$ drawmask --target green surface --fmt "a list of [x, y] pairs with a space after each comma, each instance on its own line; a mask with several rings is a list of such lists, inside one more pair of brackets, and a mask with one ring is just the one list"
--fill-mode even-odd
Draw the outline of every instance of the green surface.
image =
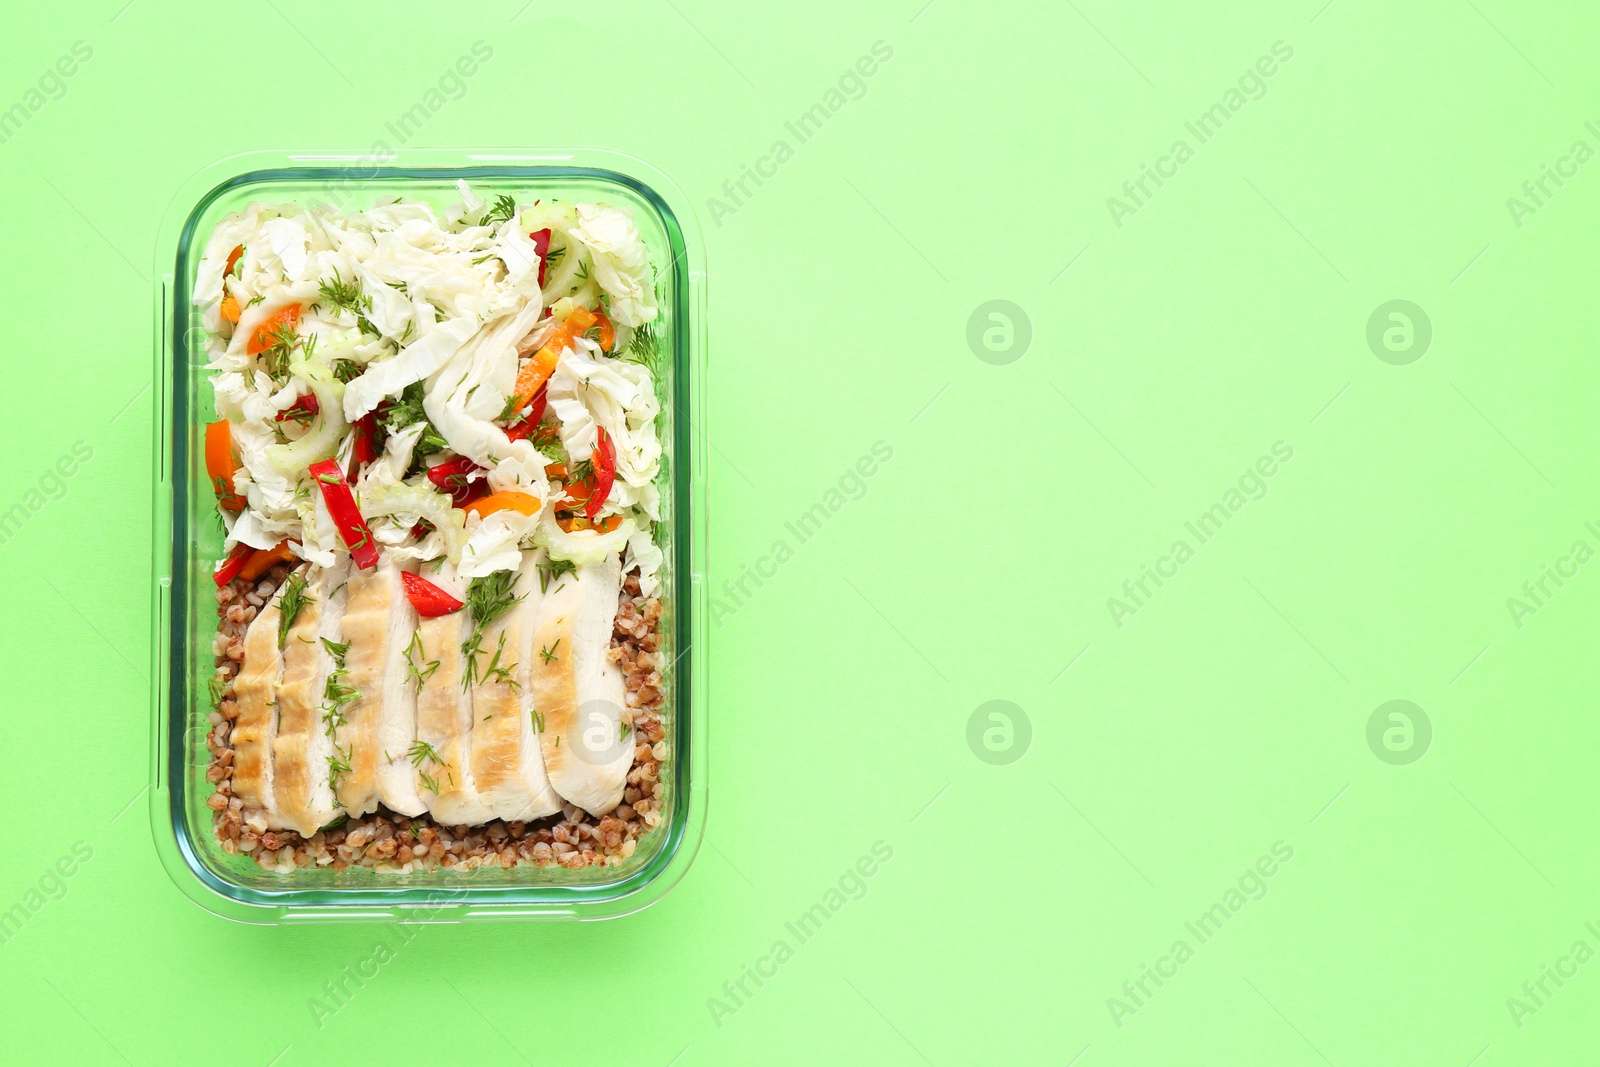
[[[1553, 1064], [1590, 1062], [1600, 993], [1591, 640], [1600, 616], [1592, 351], [1600, 78], [1591, 55], [1600, 17], [1573, 4], [1473, 0], [1400, 10], [1371, 0], [1195, 6], [929, 4], [761, 6], [694, 1], [561, 8], [518, 0], [415, 19], [287, 0], [251, 10], [107, 0], [8, 11], [0, 106], [39, 104], [0, 144], [8, 407], [0, 506], [26, 512], [1, 545], [5, 850], [0, 910], [21, 904], [27, 921], [0, 946], [0, 1019], [9, 1061], [296, 1064], [381, 1054], [386, 1062], [601, 1063]], [[600, 925], [275, 929], [228, 925], [185, 901], [156, 862], [146, 815], [152, 241], [173, 189], [215, 158], [254, 147], [366, 148], [399, 142], [445, 146], [601, 145], [649, 158], [703, 207], [711, 279], [712, 585], [757, 573], [714, 631], [710, 842], [682, 885], [645, 914]], [[1418, 361], [1382, 347], [1367, 344], [1369, 318], [1394, 299], [1425, 310], [1432, 342]], [[1187, 130], [1281, 42], [1293, 50], [1205, 143]], [[1022, 358], [988, 352], [1019, 324], [970, 317], [989, 300], [1013, 301], [1032, 324]], [[458, 100], [426, 95], [478, 39], [495, 49]], [[1507, 204], [1546, 165], [1572, 173], [1524, 212]], [[1114, 212], [1107, 201], [1147, 165], [1172, 175]], [[70, 78], [30, 89], [78, 40], [94, 51]], [[803, 544], [786, 525], [820, 502], [828, 518]], [[1421, 723], [1368, 720], [1395, 699], [1423, 709]], [[880, 40], [893, 52], [859, 82], [842, 78]], [[1185, 528], [1217, 503], [1226, 517], [1204, 543]], [[787, 127], [819, 102], [831, 117], [802, 137]], [[857, 483], [851, 473], [880, 440], [893, 454]], [[790, 931], [818, 903], [821, 930]]]

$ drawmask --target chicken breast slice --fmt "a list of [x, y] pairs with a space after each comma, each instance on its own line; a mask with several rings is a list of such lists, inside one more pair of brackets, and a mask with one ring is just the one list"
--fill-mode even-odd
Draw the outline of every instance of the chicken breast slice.
[[597, 816], [609, 813], [620, 802], [634, 747], [630, 732], [624, 733], [625, 682], [621, 671], [608, 657], [621, 583], [620, 558], [613, 556], [603, 563], [583, 565], [547, 592], [541, 603], [534, 637], [529, 687], [534, 704], [545, 722], [540, 744], [550, 782], [565, 800]]
[[388, 584], [390, 605], [386, 632], [387, 650], [382, 678], [378, 728], [377, 798], [392, 811], [412, 818], [428, 811], [419, 791], [418, 768], [413, 759], [416, 736], [416, 703], [421, 684], [417, 676], [426, 667], [421, 657], [419, 619], [405, 594], [401, 574], [411, 566], [403, 566], [385, 556], [376, 569], [376, 575]]
[[[414, 631], [414, 620], [405, 617], [412, 612], [403, 590], [398, 567], [385, 554], [377, 567], [351, 573], [346, 591], [347, 602], [341, 626], [343, 676], [331, 675], [325, 693], [328, 703], [346, 700], [337, 710], [334, 740], [337, 753], [347, 753], [349, 770], [340, 777], [335, 793], [339, 806], [352, 817], [374, 812], [379, 802], [379, 773], [388, 762], [381, 742], [385, 702], [405, 699], [404, 645]], [[410, 742], [408, 738], [403, 746], [386, 754], [406, 765], [405, 754]], [[390, 686], [393, 660], [399, 660], [398, 684]], [[414, 696], [410, 697], [413, 720]]]
[[429, 673], [416, 699], [418, 774], [423, 799], [438, 822], [450, 825], [473, 825], [493, 820], [494, 812], [482, 801], [474, 785], [471, 763], [472, 697], [463, 684], [464, 657], [461, 644], [469, 636], [472, 625], [469, 613], [464, 610], [420, 622], [419, 630], [423, 670]]
[[524, 552], [513, 592], [520, 599], [486, 629], [481, 645], [486, 658], [473, 689], [472, 767], [475, 785], [483, 801], [500, 819], [528, 821], [560, 811], [562, 802], [547, 780], [533, 722], [532, 701], [527, 695], [528, 660], [532, 654], [533, 630], [542, 596], [537, 565], [544, 553]]
[[259, 831], [281, 827], [273, 791], [273, 746], [277, 731], [276, 694], [284, 665], [279, 642], [280, 604], [282, 585], [248, 627], [240, 671], [234, 682], [234, 698], [239, 710], [230, 736], [234, 752], [232, 793], [244, 803], [246, 821]]
[[[281, 823], [309, 838], [339, 813], [332, 782], [348, 773], [349, 751], [335, 750], [333, 737], [337, 707], [326, 702], [328, 675], [338, 667], [322, 639], [337, 640], [346, 598], [347, 559], [342, 559], [332, 568], [313, 567], [305, 574], [304, 603], [295, 613], [284, 644], [284, 671], [277, 693], [278, 731], [274, 743], [274, 793]], [[287, 611], [297, 591], [286, 586], [280, 602], [280, 611]]]

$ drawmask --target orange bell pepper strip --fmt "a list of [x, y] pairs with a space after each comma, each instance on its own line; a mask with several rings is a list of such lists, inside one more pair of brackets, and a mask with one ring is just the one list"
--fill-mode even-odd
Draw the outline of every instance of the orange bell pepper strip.
[[204, 453], [207, 471], [220, 504], [225, 509], [236, 512], [243, 511], [247, 501], [234, 489], [234, 475], [238, 466], [233, 454], [230, 425], [227, 420], [218, 420], [208, 424], [206, 428]]
[[613, 325], [602, 308], [597, 308], [594, 312], [599, 328], [599, 344], [603, 351], [611, 351], [615, 342], [615, 330]]
[[253, 581], [258, 578], [274, 565], [280, 562], [289, 562], [295, 558], [289, 548], [289, 540], [283, 540], [273, 547], [268, 549], [256, 550], [245, 562], [238, 574], [240, 578]]
[[581, 514], [557, 514], [556, 522], [564, 532], [578, 532], [590, 530], [602, 533], [609, 533], [621, 523], [622, 515], [613, 515], [597, 520], [592, 520]]
[[463, 510], [485, 517], [489, 514], [502, 510], [514, 510], [524, 515], [534, 515], [540, 510], [540, 500], [529, 494], [512, 491], [500, 491], [477, 499], [465, 505]]
[[302, 309], [299, 304], [291, 304], [279, 309], [258, 326], [247, 345], [247, 354], [255, 355], [279, 343], [278, 338], [282, 331], [286, 329], [291, 332], [297, 327]]
[[595, 314], [581, 307], [573, 310], [556, 328], [546, 342], [520, 369], [514, 389], [518, 408], [528, 405], [553, 373], [561, 351], [571, 346], [573, 340], [596, 323]]
[[234, 296], [227, 291], [226, 280], [232, 273], [238, 261], [244, 253], [244, 246], [238, 245], [230, 252], [223, 275], [223, 295], [220, 307], [221, 314], [228, 322], [236, 324], [240, 321], [242, 310]]

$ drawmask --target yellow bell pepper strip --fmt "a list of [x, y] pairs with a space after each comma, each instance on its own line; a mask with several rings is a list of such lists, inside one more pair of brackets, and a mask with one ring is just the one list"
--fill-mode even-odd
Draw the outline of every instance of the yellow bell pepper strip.
[[226, 510], [240, 512], [246, 507], [246, 500], [234, 489], [234, 475], [238, 466], [233, 454], [230, 425], [227, 420], [218, 420], [208, 424], [206, 428], [204, 453], [207, 471], [220, 504]]
[[369, 569], [377, 565], [379, 549], [355, 502], [351, 487], [334, 459], [327, 459], [310, 465], [308, 472], [321, 492], [330, 517], [350, 551], [353, 562], [361, 569]]
[[544, 386], [554, 370], [561, 351], [571, 346], [573, 340], [596, 323], [594, 313], [580, 307], [573, 310], [556, 328], [546, 342], [520, 369], [514, 389], [517, 410], [531, 403], [540, 388]]
[[289, 540], [283, 540], [271, 548], [254, 551], [239, 570], [238, 577], [252, 581], [258, 578], [274, 565], [281, 562], [289, 562], [295, 558], [289, 548]]
[[502, 510], [514, 510], [524, 515], [534, 515], [540, 510], [540, 500], [529, 494], [512, 491], [500, 491], [477, 499], [465, 505], [463, 510], [483, 516]]

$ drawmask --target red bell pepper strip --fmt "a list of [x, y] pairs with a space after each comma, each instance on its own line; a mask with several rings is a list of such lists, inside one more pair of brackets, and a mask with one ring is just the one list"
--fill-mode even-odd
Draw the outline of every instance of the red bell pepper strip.
[[281, 423], [285, 421], [294, 421], [298, 423], [306, 424], [319, 413], [319, 403], [315, 394], [306, 394], [297, 398], [294, 403], [284, 410], [275, 415], [274, 421]]
[[546, 281], [546, 257], [550, 246], [551, 231], [548, 227], [534, 232], [529, 235], [535, 246], [536, 253], [539, 257], [539, 263], [537, 277], [537, 283], [542, 289]]
[[353, 482], [362, 468], [376, 459], [380, 453], [379, 436], [381, 432], [376, 412], [370, 412], [357, 420], [354, 425], [355, 433], [348, 479]]
[[597, 426], [597, 443], [592, 457], [593, 475], [593, 485], [583, 512], [592, 520], [603, 505], [614, 485], [616, 469], [616, 457], [614, 444], [604, 428]]
[[213, 574], [215, 584], [219, 587], [225, 586], [237, 577], [245, 564], [256, 551], [253, 547], [241, 542], [236, 545], [222, 564]]
[[545, 412], [547, 404], [547, 395], [545, 387], [541, 387], [533, 399], [532, 406], [528, 415], [513, 426], [507, 427], [505, 431], [509, 439], [513, 441], [526, 438], [535, 433]]
[[361, 570], [377, 566], [379, 549], [355, 502], [351, 487], [334, 459], [328, 459], [313, 464], [307, 469], [321, 492], [331, 518], [350, 551], [352, 559]]
[[428, 469], [427, 478], [443, 492], [450, 495], [455, 507], [460, 508], [488, 491], [486, 483], [483, 479], [472, 480], [468, 475], [483, 469], [477, 464], [464, 456], [453, 460], [446, 461]]
[[442, 589], [416, 574], [402, 570], [401, 575], [407, 597], [413, 607], [422, 618], [433, 618], [459, 611], [463, 606], [463, 602], [453, 597]]

